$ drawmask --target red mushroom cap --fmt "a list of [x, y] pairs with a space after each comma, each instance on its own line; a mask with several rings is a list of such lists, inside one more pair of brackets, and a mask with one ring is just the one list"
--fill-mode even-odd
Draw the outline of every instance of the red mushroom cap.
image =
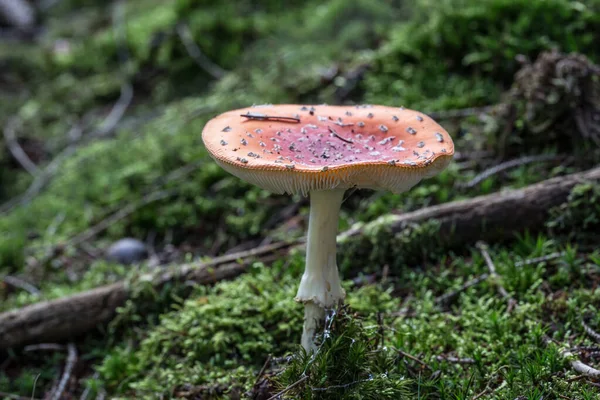
[[454, 153], [454, 144], [446, 130], [425, 114], [408, 109], [382, 106], [275, 105], [267, 105], [240, 109], [226, 112], [208, 121], [202, 133], [202, 138], [209, 153], [227, 171], [262, 188], [278, 193], [307, 193], [311, 191], [353, 187], [388, 190], [394, 192], [406, 191], [425, 177], [431, 177], [447, 167]]

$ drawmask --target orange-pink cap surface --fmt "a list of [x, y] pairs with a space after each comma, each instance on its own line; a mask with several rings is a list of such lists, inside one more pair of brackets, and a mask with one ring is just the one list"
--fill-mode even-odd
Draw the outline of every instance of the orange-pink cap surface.
[[454, 153], [454, 144], [446, 130], [425, 114], [408, 109], [384, 106], [268, 105], [228, 111], [210, 120], [203, 129], [202, 138], [209, 153], [224, 169], [249, 182], [277, 193], [307, 193], [312, 190], [322, 190], [353, 187], [389, 190], [397, 193], [407, 190], [423, 178], [432, 176], [444, 169], [450, 162]]

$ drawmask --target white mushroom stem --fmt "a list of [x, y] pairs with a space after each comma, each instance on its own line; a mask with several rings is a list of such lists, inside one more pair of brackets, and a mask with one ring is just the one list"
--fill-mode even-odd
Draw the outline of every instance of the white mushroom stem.
[[339, 213], [345, 190], [341, 189], [310, 191], [310, 212], [307, 239], [306, 267], [295, 300], [304, 303], [305, 307], [304, 327], [301, 343], [307, 352], [315, 350], [314, 338], [315, 334], [324, 321], [326, 309], [334, 307], [345, 298], [345, 293], [341, 285], [336, 259], [336, 238], [338, 229]]

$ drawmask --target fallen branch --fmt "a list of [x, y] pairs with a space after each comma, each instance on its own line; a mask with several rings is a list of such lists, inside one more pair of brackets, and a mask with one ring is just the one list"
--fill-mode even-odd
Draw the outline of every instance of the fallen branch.
[[446, 246], [455, 247], [480, 240], [495, 241], [514, 237], [515, 232], [542, 229], [548, 216], [548, 210], [558, 206], [566, 201], [573, 187], [584, 182], [600, 182], [600, 166], [587, 171], [550, 179], [516, 190], [509, 190], [438, 205], [407, 213], [396, 215], [385, 215], [367, 224], [358, 224], [340, 235], [339, 240], [343, 241], [358, 235], [374, 226], [385, 225], [389, 227], [391, 234], [396, 234], [411, 225], [418, 224], [431, 220], [437, 220], [439, 224], [438, 236]]
[[[61, 341], [88, 332], [100, 324], [108, 322], [115, 316], [117, 308], [123, 306], [131, 294], [129, 285], [125, 282], [120, 282], [55, 300], [41, 302], [19, 309], [0, 314], [0, 349], [17, 347], [30, 343]], [[277, 243], [243, 252], [226, 255], [204, 263], [184, 265], [169, 271], [162, 271], [159, 275], [153, 276], [146, 275], [138, 278], [143, 281], [152, 280], [157, 289], [168, 283], [192, 281], [207, 285], [220, 281], [234, 278], [245, 272], [250, 264], [250, 260], [260, 256], [272, 255], [277, 251], [299, 244], [300, 240], [288, 243]]]
[[[552, 179], [521, 189], [502, 192], [444, 204], [401, 215], [387, 215], [365, 225], [358, 225], [340, 235], [338, 239], [342, 248], [347, 240], [362, 234], [374, 224], [385, 225], [393, 235], [410, 226], [434, 219], [439, 222], [439, 237], [444, 238], [444, 245], [450, 247], [462, 246], [481, 240], [494, 241], [514, 237], [515, 232], [542, 229], [548, 215], [548, 211], [566, 201], [573, 187], [583, 182], [600, 182], [600, 167], [588, 171]], [[62, 341], [93, 329], [98, 325], [107, 323], [114, 317], [117, 308], [122, 306], [131, 294], [129, 285], [124, 282], [120, 282], [64, 298], [35, 304], [0, 314], [0, 349], [22, 346], [31, 343]], [[145, 280], [151, 279], [157, 289], [168, 283], [192, 281], [202, 284], [212, 284], [218, 281], [234, 278], [245, 272], [252, 259], [272, 257], [276, 252], [299, 245], [304, 241], [300, 239], [293, 242], [272, 244], [258, 247], [249, 251], [218, 257], [207, 263], [188, 264], [168, 271], [154, 277], [139, 277]]]

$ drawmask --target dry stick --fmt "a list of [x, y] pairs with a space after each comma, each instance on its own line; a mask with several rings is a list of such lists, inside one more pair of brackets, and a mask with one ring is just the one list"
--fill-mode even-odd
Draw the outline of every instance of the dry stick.
[[207, 57], [200, 49], [194, 41], [193, 37], [187, 25], [181, 23], [176, 26], [176, 31], [187, 51], [189, 55], [197, 64], [199, 66], [215, 79], [220, 79], [228, 72], [222, 68]]
[[439, 361], [446, 361], [451, 363], [462, 364], [474, 364], [475, 360], [471, 358], [460, 358], [452, 356], [439, 355], [435, 358]]
[[278, 398], [300, 384], [307, 380], [310, 377], [306, 375], [297, 381], [291, 385], [287, 387], [281, 391], [270, 397], [268, 400], [273, 400]]
[[440, 305], [448, 303], [457, 296], [469, 288], [475, 286], [489, 278], [489, 274], [485, 273], [481, 275], [466, 282], [458, 288], [450, 292], [444, 294], [436, 298], [435, 301], [438, 305]]
[[585, 332], [591, 337], [593, 338], [595, 342], [600, 343], [600, 334], [595, 331], [588, 325], [586, 323], [583, 319], [581, 322]]
[[432, 118], [435, 119], [463, 118], [475, 115], [481, 114], [488, 113], [495, 109], [500, 105], [488, 105], [490, 106], [479, 107], [475, 107], [460, 109], [441, 111], [425, 113]]
[[40, 290], [35, 287], [34, 285], [14, 276], [7, 275], [1, 278], [6, 283], [10, 285], [26, 291], [35, 296], [40, 296], [41, 294]]
[[[71, 296], [38, 303], [19, 309], [0, 314], [0, 350], [42, 341], [61, 341], [92, 330], [99, 324], [110, 321], [115, 316], [117, 308], [122, 306], [131, 294], [129, 284], [124, 281], [83, 292]], [[193, 281], [199, 284], [209, 285], [219, 281], [234, 278], [245, 272], [251, 259], [260, 256], [270, 255], [279, 250], [299, 244], [301, 240], [289, 242], [280, 242], [243, 252], [226, 255], [204, 263], [194, 263], [159, 271], [154, 275], [148, 274], [138, 277], [139, 280], [151, 280], [157, 289], [168, 283]], [[244, 259], [243, 263], [236, 262]]]
[[515, 263], [515, 266], [518, 267], [549, 261], [563, 256], [567, 253], [563, 252], [555, 252], [547, 255], [534, 258], [521, 261]]
[[490, 168], [477, 175], [473, 179], [466, 183], [461, 183], [457, 184], [457, 187], [462, 188], [471, 188], [493, 175], [498, 173], [515, 167], [537, 162], [554, 161], [564, 158], [564, 156], [550, 155], [538, 155], [534, 156], [528, 156], [508, 161]]
[[71, 374], [77, 360], [77, 349], [73, 343], [69, 343], [67, 347], [68, 349], [68, 355], [64, 371], [56, 390], [51, 396], [51, 400], [60, 400], [62, 397], [65, 390], [67, 384], [71, 376]]
[[269, 354], [266, 360], [258, 374], [253, 386], [255, 387], [258, 383], [260, 379], [266, 370], [267, 368], [270, 363], [272, 356]]
[[393, 347], [391, 347], [392, 349], [402, 356], [406, 358], [408, 358], [418, 363], [426, 368], [430, 370], [434, 370], [428, 364], [416, 357], [397, 348]]
[[174, 195], [175, 191], [159, 191], [150, 193], [137, 202], [129, 204], [85, 231], [81, 233], [69, 240], [70, 245], [76, 246], [90, 239], [103, 231], [118, 221], [123, 219], [142, 207], [149, 204], [169, 197]]
[[[600, 378], [600, 371], [584, 363], [577, 359], [573, 360], [569, 360], [571, 365], [574, 370], [586, 376], [596, 378]], [[566, 350], [562, 350], [561, 354], [564, 358], [568, 359], [575, 356], [574, 354]]]
[[508, 303], [507, 312], [511, 312], [516, 304], [516, 302], [510, 295], [502, 285], [499, 281], [500, 276], [496, 271], [495, 266], [487, 250], [488, 246], [486, 243], [480, 241], [475, 245], [479, 249], [483, 256], [489, 271], [490, 277], [494, 279], [494, 283], [499, 293]]
[[16, 117], [14, 117], [9, 119], [4, 128], [4, 137], [9, 150], [13, 156], [26, 171], [35, 177], [39, 172], [38, 167], [31, 160], [20, 145], [16, 137], [15, 132], [17, 121]]
[[51, 343], [41, 343], [43, 344], [30, 345], [25, 347], [24, 350], [25, 352], [29, 352], [42, 350], [47, 351], [60, 351], [64, 350], [64, 346], [59, 344]]
[[[87, 398], [89, 395], [91, 391], [92, 386], [91, 385], [87, 385], [85, 389], [82, 393], [79, 400], [87, 400]], [[99, 376], [99, 372], [95, 372], [93, 376], [92, 375], [92, 379], [96, 380]]]
[[[527, 230], [534, 231], [543, 228], [548, 216], [548, 211], [566, 201], [574, 186], [584, 182], [600, 182], [600, 166], [588, 171], [550, 179], [521, 189], [500, 192], [425, 208], [418, 211], [397, 215], [386, 215], [366, 225], [357, 225], [339, 236], [338, 241], [342, 247], [351, 239], [376, 226], [385, 226], [392, 236], [403, 231], [406, 227], [432, 220], [438, 221], [438, 237], [442, 238], [444, 247], [455, 248], [484, 238], [490, 242], [513, 238], [515, 233]], [[110, 321], [114, 316], [117, 308], [132, 296], [127, 282], [119, 282], [67, 297], [35, 304], [0, 314], [0, 349], [23, 346], [30, 343], [59, 341], [84, 333]], [[217, 258], [208, 263], [185, 265], [178, 269], [165, 272], [152, 283], [157, 289], [166, 283], [192, 280], [200, 284], [212, 284], [222, 279], [233, 279], [247, 270], [248, 258], [270, 255], [286, 247], [293, 247], [300, 244], [302, 239], [291, 243], [278, 243], [259, 247], [249, 252]], [[246, 264], [228, 263], [239, 258], [246, 260]]]
[[[559, 350], [560, 355], [565, 359], [569, 360], [571, 367], [577, 372], [585, 376], [595, 378], [600, 378], [600, 371], [584, 363], [577, 359], [574, 353], [567, 349]], [[547, 336], [544, 336], [543, 340], [547, 345], [553, 341]]]
[[35, 198], [49, 182], [63, 161], [65, 159], [75, 152], [77, 147], [74, 145], [70, 145], [60, 152], [35, 178], [28, 188], [23, 194], [12, 199], [1, 205], [0, 206], [0, 214], [7, 212], [14, 208], [15, 206], [28, 204], [33, 198]]

